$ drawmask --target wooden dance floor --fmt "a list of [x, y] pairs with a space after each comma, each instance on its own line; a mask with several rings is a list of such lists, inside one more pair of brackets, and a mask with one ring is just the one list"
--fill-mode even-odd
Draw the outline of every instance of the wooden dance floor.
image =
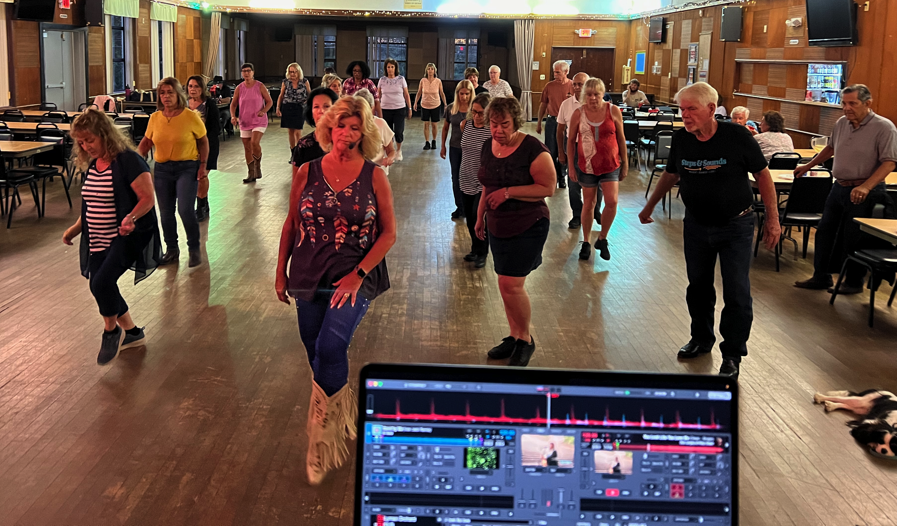
[[[349, 525], [352, 521], [353, 460], [314, 489], [306, 483], [305, 458], [310, 371], [298, 333], [295, 310], [277, 301], [273, 287], [279, 236], [288, 204], [290, 177], [287, 135], [274, 124], [264, 139], [263, 179], [251, 186], [240, 184], [246, 170], [239, 138], [222, 143], [219, 169], [211, 174], [211, 221], [202, 224], [204, 265], [188, 270], [184, 231], [180, 266], [162, 268], [136, 288], [128, 274], [120, 283], [136, 323], [146, 326], [147, 348], [127, 350], [105, 367], [96, 366], [102, 323], [85, 279], [79, 275], [78, 249], [61, 244], [62, 233], [79, 215], [79, 191], [73, 186], [74, 209], [69, 209], [58, 180], [50, 185], [46, 217], [39, 220], [27, 192], [9, 230], [0, 229], [0, 525]], [[897, 387], [897, 308], [886, 308], [887, 284], [879, 295], [874, 330], [866, 326], [868, 294], [840, 297], [832, 307], [827, 292], [794, 289], [790, 284], [811, 275], [813, 246], [807, 260], [795, 260], [789, 243], [777, 274], [772, 253], [763, 250], [753, 263], [754, 327], [741, 377], [741, 525], [897, 525], [897, 463], [873, 459], [848, 435], [847, 414], [828, 414], [811, 402], [815, 391]], [[653, 226], [638, 224], [648, 175], [632, 170], [621, 188], [621, 207], [610, 236], [611, 262], [577, 260], [579, 233], [566, 229], [570, 214], [566, 189], [550, 199], [552, 223], [542, 266], [529, 279], [536, 350], [531, 366], [716, 374], [720, 361], [719, 352], [688, 363], [676, 361], [676, 350], [689, 339], [681, 233], [682, 203], [675, 199], [671, 221], [658, 209]], [[363, 363], [374, 361], [485, 364], [485, 352], [508, 333], [491, 259], [481, 271], [460, 260], [470, 247], [463, 222], [453, 222], [449, 164], [435, 151], [424, 151], [419, 121], [408, 122], [404, 161], [391, 170], [400, 237], [387, 259], [393, 288], [374, 302], [350, 348], [352, 383]]]

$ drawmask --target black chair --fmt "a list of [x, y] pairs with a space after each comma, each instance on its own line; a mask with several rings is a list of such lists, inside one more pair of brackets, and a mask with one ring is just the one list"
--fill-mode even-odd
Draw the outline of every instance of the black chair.
[[672, 131], [660, 131], [654, 138], [654, 157], [655, 163], [662, 160], [663, 164], [656, 164], [652, 170], [646, 190], [645, 197], [647, 198], [650, 192], [651, 187], [654, 178], [662, 174], [665, 169], [665, 163], [668, 158], [673, 134]]
[[149, 115], [143, 114], [136, 114], [131, 118], [132, 124], [131, 130], [136, 145], [144, 138], [149, 122]]
[[671, 113], [661, 113], [657, 115], [657, 119], [659, 123], [662, 122], [667, 122], [672, 123], [674, 120], [674, 115]]
[[10, 141], [14, 140], [13, 133], [8, 127], [6, 123], [0, 120], [0, 141]]
[[71, 121], [66, 111], [49, 111], [42, 116], [40, 122], [63, 123], [67, 123]]
[[54, 111], [58, 110], [58, 107], [56, 103], [48, 102], [43, 102], [40, 106], [40, 110], [45, 111]]
[[795, 152], [778, 152], [773, 154], [768, 164], [768, 168], [771, 170], [794, 170], [800, 162], [801, 156]]
[[21, 111], [13, 109], [8, 109], [3, 112], [2, 117], [3, 122], [25, 122], [25, 116]]
[[115, 119], [119, 117], [118, 113], [109, 111], [107, 111], [105, 112], [107, 116], [114, 120]]
[[127, 126], [127, 128], [123, 131], [131, 137], [132, 141], [135, 141], [135, 145], [137, 142], [134, 136], [134, 123], [133, 118], [122, 117], [118, 117], [113, 120], [113, 124], [117, 126]]
[[638, 155], [639, 141], [641, 137], [639, 131], [639, 125], [637, 120], [623, 120], [624, 130], [624, 137], [626, 141], [627, 148], [630, 160], [633, 154]]
[[[65, 133], [57, 129], [42, 129], [38, 131], [37, 141], [54, 143], [54, 149], [36, 154], [31, 158], [32, 164], [16, 168], [19, 171], [30, 173], [36, 181], [41, 181], [42, 187], [41, 210], [44, 215], [46, 208], [46, 182], [57, 175], [61, 176], [69, 207], [72, 207], [69, 189], [72, 179], [65, 147], [66, 137]], [[62, 168], [61, 173], [57, 167]]]
[[83, 112], [87, 110], [88, 108], [93, 107], [97, 109], [98, 110], [100, 109], [98, 105], [93, 103], [88, 103], [84, 102], [86, 103], [81, 103], [78, 108], [78, 112]]
[[[775, 249], [776, 271], [780, 271], [780, 256], [783, 252], [782, 240], [788, 239], [793, 242], [795, 247], [795, 259], [797, 259], [797, 242], [790, 236], [792, 227], [797, 226], [803, 228], [803, 257], [806, 258], [810, 229], [818, 225], [822, 217], [826, 201], [833, 185], [831, 177], [813, 177], [805, 176], [794, 180], [789, 197], [785, 205], [784, 211], [780, 215], [780, 223], [782, 230], [780, 241]], [[758, 234], [755, 249], [755, 255], [762, 235]], [[759, 229], [762, 234], [762, 221]]]
[[847, 266], [851, 261], [863, 266], [870, 272], [868, 286], [870, 293], [870, 298], [868, 322], [869, 328], [873, 327], [874, 315], [874, 302], [876, 289], [885, 276], [890, 276], [892, 280], [892, 290], [887, 304], [890, 308], [897, 293], [897, 284], [893, 280], [894, 273], [897, 272], [897, 250], [893, 249], [877, 250], [858, 250], [846, 257], [829, 302], [833, 305], [845, 276]]
[[11, 228], [11, 223], [14, 211], [21, 203], [21, 197], [19, 191], [19, 186], [28, 185], [31, 191], [39, 218], [42, 217], [42, 213], [39, 199], [38, 188], [35, 179], [31, 174], [22, 172], [17, 169], [12, 170], [7, 167], [6, 163], [0, 162], [0, 187], [3, 191], [2, 201], [0, 199], [0, 212], [7, 214], [7, 228]]

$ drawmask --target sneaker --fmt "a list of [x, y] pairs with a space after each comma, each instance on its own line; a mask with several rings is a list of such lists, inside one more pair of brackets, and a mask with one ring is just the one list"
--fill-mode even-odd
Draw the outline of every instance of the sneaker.
[[145, 327], [141, 327], [138, 334], [133, 336], [129, 334], [125, 330], [125, 335], [123, 341], [119, 350], [123, 350], [138, 347], [145, 345], [145, 340], [146, 340], [144, 331]]
[[116, 356], [120, 349], [125, 333], [121, 328], [116, 326], [112, 332], [104, 332], [101, 341], [101, 348], [97, 358], [97, 362], [99, 365], [103, 365], [109, 362]]
[[568, 223], [568, 228], [571, 230], [577, 230], [581, 228], [581, 220], [578, 218], [572, 218]]
[[502, 339], [502, 343], [488, 351], [487, 356], [492, 359], [504, 359], [510, 357], [515, 351], [517, 339], [512, 336], [509, 336]]
[[205, 212], [205, 208], [200, 205], [195, 211], [195, 216], [197, 220], [197, 222], [202, 222], [209, 218], [208, 217]]
[[463, 260], [467, 262], [473, 262], [476, 260], [477, 256], [474, 252], [470, 252], [463, 257]]
[[396, 158], [396, 161], [401, 161], [403, 160], [403, 156], [401, 148], [400, 150], [398, 150]]
[[424, 144], [423, 150], [430, 150], [431, 148], [430, 143], [425, 141], [425, 146]]
[[200, 251], [197, 249], [190, 249], [189, 252], [189, 258], [188, 267], [191, 268], [198, 266], [202, 263], [202, 259]]
[[474, 262], [474, 267], [479, 269], [480, 268], [484, 268], [486, 265], [487, 256], [485, 255], [481, 255], [483, 256], [477, 256], [477, 257]]
[[589, 260], [591, 253], [591, 246], [589, 242], [583, 240], [582, 244], [581, 249], [579, 253], [579, 260]]
[[607, 261], [611, 259], [610, 253], [608, 249], [608, 243], [606, 239], [600, 239], [596, 241], [595, 247], [599, 252], [601, 258]]
[[508, 364], [510, 366], [523, 367], [527, 366], [535, 350], [535, 346], [534, 339], [530, 338], [532, 340], [528, 343], [522, 340], [516, 340], [514, 352]]
[[813, 277], [807, 280], [795, 282], [794, 286], [798, 288], [817, 290], [824, 290], [833, 286], [833, 282], [831, 276], [826, 276], [822, 278]]
[[566, 180], [559, 180], [558, 183], [558, 188], [563, 189], [567, 188], [567, 185]]

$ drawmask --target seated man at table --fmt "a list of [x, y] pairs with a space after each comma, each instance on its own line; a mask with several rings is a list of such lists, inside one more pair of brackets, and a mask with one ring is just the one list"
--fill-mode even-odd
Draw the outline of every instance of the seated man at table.
[[623, 92], [623, 103], [628, 106], [637, 108], [648, 102], [647, 96], [640, 89], [640, 82], [636, 79], [632, 79], [628, 86], [628, 89]]
[[[893, 204], [887, 194], [884, 181], [897, 165], [897, 129], [892, 122], [871, 110], [872, 95], [864, 84], [855, 84], [841, 90], [843, 114], [835, 124], [827, 146], [808, 163], [794, 169], [794, 177], [801, 177], [816, 166], [835, 156], [832, 174], [835, 180], [827, 200], [815, 237], [814, 274], [809, 280], [795, 282], [795, 287], [810, 289], [831, 289], [833, 281], [830, 273], [839, 272], [847, 254], [866, 243], [854, 218], [870, 218], [877, 203], [885, 206], [885, 217], [893, 217]], [[855, 294], [861, 292], [865, 268], [858, 265], [850, 265], [839, 294]]]
[[732, 122], [746, 127], [750, 131], [752, 135], [756, 135], [759, 131], [759, 125], [753, 121], [749, 120], [750, 110], [743, 106], [737, 106], [732, 109], [730, 116]]

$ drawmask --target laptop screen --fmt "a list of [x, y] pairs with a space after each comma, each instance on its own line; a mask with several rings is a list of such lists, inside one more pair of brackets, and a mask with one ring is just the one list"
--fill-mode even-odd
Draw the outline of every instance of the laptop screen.
[[433, 525], [467, 524], [481, 526], [628, 526], [656, 524], [737, 525], [737, 386], [728, 379], [716, 377], [474, 367], [368, 365], [361, 374], [354, 524], [366, 526]]

